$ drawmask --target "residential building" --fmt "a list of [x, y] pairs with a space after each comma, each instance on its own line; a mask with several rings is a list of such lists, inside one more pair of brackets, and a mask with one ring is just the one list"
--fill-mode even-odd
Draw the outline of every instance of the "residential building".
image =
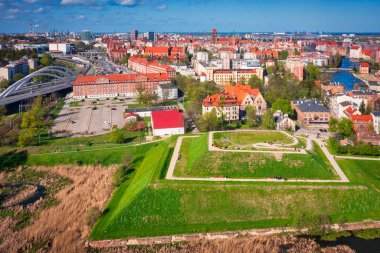
[[348, 92], [348, 95], [354, 98], [361, 98], [366, 100], [366, 106], [368, 105], [371, 109], [373, 111], [380, 111], [380, 94], [375, 91], [371, 90], [353, 90]]
[[220, 93], [222, 94], [216, 94], [208, 96], [203, 100], [202, 107], [202, 114], [209, 113], [215, 110], [218, 118], [223, 116], [224, 121], [232, 121], [239, 120], [239, 106], [236, 98], [232, 96], [232, 95], [225, 92]]
[[252, 60], [238, 59], [234, 59], [232, 60], [231, 61], [232, 65], [232, 69], [248, 69], [261, 68], [259, 60]]
[[149, 61], [145, 58], [139, 57], [130, 57], [128, 61], [128, 66], [130, 69], [139, 73], [144, 73], [142, 74], [151, 73], [163, 73], [167, 74], [171, 77], [174, 77], [176, 74], [176, 70], [169, 66], [164, 64], [160, 64], [159, 62], [155, 61]]
[[369, 74], [370, 70], [370, 66], [368, 62], [361, 62], [359, 66], [359, 73], [362, 74]]
[[153, 46], [151, 47], [146, 47], [144, 50], [144, 54], [149, 56], [152, 57], [157, 57], [155, 58], [164, 57], [168, 57], [169, 55], [169, 47], [165, 46]]
[[206, 64], [209, 60], [209, 56], [208, 52], [197, 52], [196, 55], [196, 59], [197, 61], [206, 62]]
[[289, 114], [285, 114], [279, 110], [278, 111], [274, 113], [274, 116], [276, 124], [276, 130], [282, 130], [282, 131], [286, 130], [290, 130], [294, 132], [296, 129], [296, 125], [295, 121], [289, 118], [288, 115]]
[[371, 113], [373, 120], [373, 127], [374, 131], [378, 134], [380, 134], [380, 111], [375, 111], [377, 112], [373, 112]]
[[330, 113], [328, 109], [319, 101], [315, 99], [300, 99], [291, 102], [291, 107], [295, 110], [297, 118], [302, 127], [307, 128], [316, 128], [314, 129], [323, 128], [328, 128], [328, 125], [330, 117]]
[[0, 80], [3, 79], [7, 79], [5, 80], [11, 81], [14, 79], [14, 75], [17, 74], [21, 74], [25, 75], [29, 74], [29, 65], [27, 60], [20, 60], [11, 63], [4, 67], [1, 67], [0, 70]]
[[350, 96], [346, 94], [339, 94], [341, 95], [336, 95], [330, 98], [330, 108], [331, 116], [338, 119], [342, 118], [346, 118], [348, 116], [344, 112], [348, 107], [352, 107], [352, 109], [356, 109], [358, 110], [361, 103], [364, 102], [366, 105], [367, 101], [363, 98]]
[[239, 106], [240, 111], [245, 111], [246, 107], [249, 106], [253, 106], [256, 110], [256, 114], [259, 115], [263, 115], [265, 112], [267, 108], [267, 104], [261, 93], [259, 89], [252, 89], [250, 85], [244, 85], [240, 84], [232, 85], [228, 84], [224, 87], [224, 91], [229, 94], [230, 94], [236, 98]]
[[49, 43], [49, 52], [51, 53], [55, 53], [70, 54], [72, 52], [71, 49], [71, 45], [68, 43], [63, 43], [57, 42], [55, 43]]
[[299, 80], [301, 81], [303, 80], [304, 70], [304, 64], [301, 57], [299, 56], [292, 56], [294, 57], [289, 57], [286, 59], [285, 66], [288, 71]]
[[361, 58], [361, 53], [362, 49], [360, 45], [353, 45], [350, 49], [350, 58], [358, 59]]
[[247, 82], [254, 75], [255, 75], [261, 79], [263, 79], [263, 69], [261, 68], [256, 68], [254, 69], [243, 70], [241, 69], [235, 69], [231, 70], [227, 69], [219, 69], [205, 72], [207, 76], [207, 80], [209, 81], [213, 81], [218, 85], [225, 86], [223, 85], [229, 84], [232, 82], [238, 83], [239, 82], [243, 79]]
[[185, 133], [185, 128], [183, 112], [182, 112], [178, 110], [166, 110], [162, 111], [154, 111], [152, 112], [151, 123], [153, 131], [153, 135], [156, 136], [174, 135], [183, 134]]
[[148, 73], [146, 74], [120, 74], [84, 76], [78, 76], [73, 84], [73, 97], [81, 99], [84, 98], [91, 98], [114, 97], [121, 96], [133, 98], [138, 94], [138, 88], [142, 87], [151, 92], [156, 92], [158, 84], [162, 84], [171, 83], [171, 78], [167, 74], [157, 73]]
[[321, 88], [326, 94], [330, 95], [343, 94], [345, 91], [345, 85], [340, 83], [328, 82], [327, 83], [323, 83], [321, 84]]
[[157, 96], [163, 101], [172, 100], [174, 100], [178, 98], [178, 87], [172, 83], [164, 83], [158, 85], [156, 91]]

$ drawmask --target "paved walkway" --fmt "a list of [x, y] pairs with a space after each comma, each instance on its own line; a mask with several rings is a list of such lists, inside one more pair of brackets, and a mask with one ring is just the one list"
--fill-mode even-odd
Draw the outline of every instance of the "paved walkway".
[[[176, 177], [173, 175], [176, 164], [178, 160], [180, 149], [184, 138], [195, 138], [200, 136], [196, 136], [180, 136], [177, 141], [171, 160], [166, 177], [164, 177], [168, 180], [193, 181], [202, 181], [225, 182], [285, 182], [284, 180], [278, 180], [274, 178], [235, 178], [213, 177], [209, 178], [189, 177]], [[332, 165], [336, 173], [339, 177], [339, 179], [335, 180], [306, 179], [290, 179], [286, 181], [287, 182], [298, 182], [321, 183], [340, 183], [349, 182], [349, 180], [336, 162], [334, 158], [328, 151], [326, 147], [321, 144], [322, 141], [316, 140], [319, 145], [329, 161]], [[212, 145], [212, 136], [214, 132], [209, 132], [208, 147], [209, 151], [230, 152], [248, 152], [241, 150], [221, 150], [213, 146]], [[270, 153], [285, 154], [291, 152], [283, 151], [259, 151], [262, 153]], [[308, 140], [308, 142], [312, 143], [312, 140]], [[306, 150], [303, 150], [305, 153], [306, 155]]]
[[[294, 149], [294, 148], [289, 151], [289, 147], [282, 147], [281, 145], [277, 145], [275, 144], [270, 147], [260, 147], [256, 145], [255, 147], [258, 148], [268, 148], [268, 150], [241, 150], [223, 149], [213, 146], [213, 137], [214, 133], [221, 132], [265, 132], [269, 130], [243, 130], [235, 131], [237, 130], [232, 130], [230, 131], [213, 131], [208, 133], [209, 136], [208, 141], [208, 149], [209, 151], [230, 152], [251, 153], [258, 153], [279, 154], [306, 154], [307, 152], [303, 149]], [[284, 145], [283, 146], [297, 145], [299, 141], [298, 140], [298, 139], [283, 131], [277, 131], [275, 132], [280, 132], [286, 135], [293, 140], [293, 143]], [[277, 150], [269, 150], [271, 149], [279, 149]]]
[[346, 156], [333, 156], [337, 159], [344, 159], [359, 160], [365, 160], [376, 161], [380, 161], [380, 158], [374, 158], [366, 157], [362, 157]]

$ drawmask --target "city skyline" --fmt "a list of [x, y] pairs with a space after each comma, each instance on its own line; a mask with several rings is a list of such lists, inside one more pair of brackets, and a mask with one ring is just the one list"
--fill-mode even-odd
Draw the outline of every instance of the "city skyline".
[[[31, 22], [36, 32], [57, 31], [79, 31], [89, 29], [94, 32], [128, 32], [134, 28], [140, 31], [173, 32], [209, 32], [214, 26], [220, 32], [293, 32], [298, 31], [319, 32], [380, 32], [380, 21], [377, 17], [376, 11], [380, 6], [380, 2], [369, 0], [360, 2], [354, 1], [330, 1], [322, 0], [306, 3], [300, 0], [285, 1], [274, 0], [269, 2], [261, 1], [219, 1], [211, 0], [185, 1], [127, 0], [58, 0], [54, 1], [40, 0], [26, 0], [8, 1], [0, 0], [1, 14], [0, 33], [24, 33], [29, 31]], [[353, 18], [347, 19], [347, 13], [351, 13]]]

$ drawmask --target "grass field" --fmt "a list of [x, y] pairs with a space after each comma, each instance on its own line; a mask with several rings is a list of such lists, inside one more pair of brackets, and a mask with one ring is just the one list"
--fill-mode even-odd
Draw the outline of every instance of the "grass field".
[[291, 179], [337, 179], [330, 164], [317, 144], [314, 145], [315, 152], [311, 152], [307, 155], [299, 154], [289, 154], [277, 155], [257, 153], [211, 152], [207, 151], [207, 134], [197, 138], [184, 138], [181, 147], [180, 154], [181, 158], [178, 162], [173, 176], [182, 177], [216, 177], [239, 178], [266, 178], [279, 176]]
[[[129, 182], [125, 182], [114, 194], [101, 218], [95, 226], [90, 236], [91, 240], [145, 236], [156, 236], [173, 234], [231, 230], [239, 229], [295, 226], [299, 217], [304, 214], [311, 215], [321, 214], [330, 217], [332, 222], [345, 222], [369, 219], [375, 220], [380, 218], [380, 181], [379, 174], [380, 162], [366, 161], [339, 160], [340, 165], [353, 183], [312, 184], [308, 183], [286, 183], [276, 184], [263, 182], [259, 183], [175, 181], [162, 180], [162, 175], [170, 155], [170, 148], [168, 143], [163, 143], [148, 152], [144, 159], [136, 168], [135, 176]], [[191, 159], [197, 160], [195, 155]], [[196, 143], [187, 145], [200, 145]]]
[[272, 131], [245, 131], [243, 132], [218, 132], [213, 134], [213, 144], [218, 147], [228, 147], [226, 148], [231, 149], [242, 148], [240, 149], [248, 148], [252, 148], [250, 145], [260, 143], [281, 144], [290, 144], [293, 142], [291, 138], [284, 134], [280, 132]]

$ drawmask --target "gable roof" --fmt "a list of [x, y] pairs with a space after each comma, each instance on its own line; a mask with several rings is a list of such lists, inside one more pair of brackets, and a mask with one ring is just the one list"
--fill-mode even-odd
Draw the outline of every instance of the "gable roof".
[[252, 89], [250, 85], [248, 85], [236, 84], [235, 86], [228, 84], [227, 84], [224, 89], [226, 92], [237, 98], [238, 103], [241, 104], [247, 95], [248, 94], [253, 96], [256, 97], [260, 94], [260, 90], [258, 89]]
[[163, 111], [152, 111], [151, 115], [152, 117], [152, 128], [155, 129], [179, 128], [184, 128], [184, 120], [183, 113], [178, 110], [165, 110]]

